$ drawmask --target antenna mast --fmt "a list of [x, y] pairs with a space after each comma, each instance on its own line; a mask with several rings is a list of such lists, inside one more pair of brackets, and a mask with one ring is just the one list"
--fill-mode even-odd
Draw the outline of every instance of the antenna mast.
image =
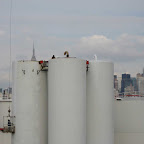
[[10, 28], [9, 26], [10, 32], [10, 38], [9, 42], [10, 42], [9, 44], [10, 48], [10, 58], [9, 71], [9, 89], [11, 86], [11, 29], [12, 17], [12, 0], [10, 2], [10, 26], [9, 24]]

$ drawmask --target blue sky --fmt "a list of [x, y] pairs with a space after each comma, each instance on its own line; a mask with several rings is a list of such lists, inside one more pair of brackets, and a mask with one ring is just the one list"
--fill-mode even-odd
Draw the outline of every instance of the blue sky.
[[[31, 59], [33, 40], [35, 43], [36, 55], [38, 60], [43, 59], [49, 59], [54, 54], [57, 56], [63, 56], [63, 52], [67, 49], [70, 53], [70, 55], [80, 57], [78, 58], [92, 59], [94, 54], [96, 54], [100, 60], [109, 60], [115, 62], [115, 73], [120, 74], [120, 73], [129, 72], [134, 76], [138, 72], [142, 72], [144, 57], [144, 1], [142, 0], [79, 0], [12, 0], [12, 60], [27, 59]], [[0, 87], [7, 87], [8, 85], [9, 52], [9, 22], [10, 0], [0, 0], [0, 62]]]

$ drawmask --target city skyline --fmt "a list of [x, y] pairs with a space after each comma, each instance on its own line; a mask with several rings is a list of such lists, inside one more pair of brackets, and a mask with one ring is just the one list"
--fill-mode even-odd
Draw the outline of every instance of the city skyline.
[[[123, 73], [127, 72], [135, 76], [144, 66], [143, 61], [144, 63], [144, 31], [143, 27], [144, 23], [144, 8], [143, 10], [144, 0], [133, 1], [129, 0], [124, 1], [104, 0], [92, 0], [88, 1], [76, 0], [71, 1], [63, 0], [59, 1], [57, 0], [53, 1], [41, 0], [27, 0], [23, 1], [13, 0], [12, 7], [12, 61], [23, 59], [31, 60], [33, 45], [33, 40], [35, 43], [35, 49], [37, 60], [48, 60], [53, 54], [57, 56], [62, 56], [65, 50], [69, 51], [70, 56], [75, 56], [79, 58], [90, 59], [96, 54], [99, 60], [104, 60], [113, 61], [115, 65], [115, 73], [119, 75]], [[1, 50], [0, 57], [0, 87], [8, 87], [9, 71], [9, 23], [10, 1], [0, 0], [0, 50]]]
[[136, 97], [144, 97], [144, 68], [142, 73], [137, 73], [136, 77], [132, 77], [131, 74], [124, 73], [120, 76], [122, 77], [118, 77], [117, 75], [114, 75], [114, 93], [115, 97], [127, 97], [131, 96]]

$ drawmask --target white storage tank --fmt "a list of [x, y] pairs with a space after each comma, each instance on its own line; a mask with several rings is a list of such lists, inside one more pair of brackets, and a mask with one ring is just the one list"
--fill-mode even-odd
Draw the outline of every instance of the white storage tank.
[[48, 144], [86, 144], [86, 61], [75, 58], [56, 58], [58, 59], [53, 59], [49, 61], [48, 72]]
[[87, 72], [87, 144], [114, 144], [114, 137], [113, 118], [113, 109], [112, 111], [114, 95], [113, 86], [113, 76], [114, 72], [113, 63], [109, 62], [97, 61], [92, 61], [88, 64], [89, 68]]
[[48, 117], [47, 102], [47, 72], [45, 71], [39, 71], [41, 68], [39, 62], [35, 61], [21, 61], [17, 62], [14, 62], [13, 65], [13, 98], [13, 109], [12, 114], [16, 116], [14, 124], [15, 124], [16, 130], [14, 134], [12, 134], [12, 144], [48, 144], [47, 135], [48, 135], [47, 131], [47, 121]]

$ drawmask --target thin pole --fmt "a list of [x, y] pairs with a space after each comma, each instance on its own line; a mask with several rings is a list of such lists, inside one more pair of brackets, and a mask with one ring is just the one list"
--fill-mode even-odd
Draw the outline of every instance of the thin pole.
[[9, 27], [10, 31], [9, 43], [10, 51], [9, 50], [10, 54], [9, 52], [10, 57], [9, 61], [10, 59], [9, 70], [9, 89], [11, 86], [11, 47], [12, 49], [11, 44], [11, 37], [12, 39], [11, 32], [12, 34], [11, 30], [12, 18], [12, 0], [10, 0], [10, 23]]

